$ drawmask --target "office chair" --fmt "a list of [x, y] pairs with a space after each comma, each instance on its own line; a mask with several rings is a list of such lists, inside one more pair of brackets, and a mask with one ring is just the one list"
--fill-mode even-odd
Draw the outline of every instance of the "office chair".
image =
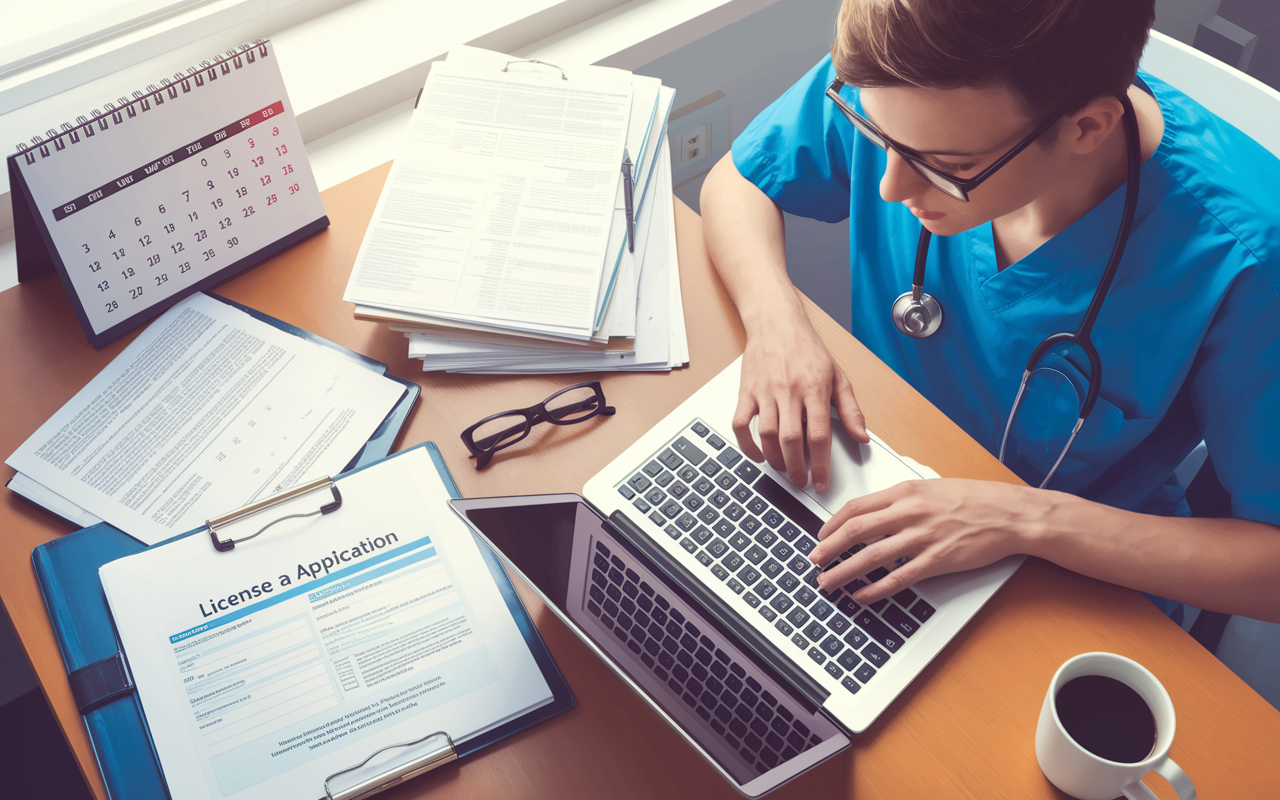
[[[1184, 43], [1152, 30], [1140, 67], [1179, 89], [1280, 157], [1280, 92]], [[1189, 633], [1274, 705], [1280, 708], [1280, 632], [1280, 625], [1201, 610]], [[1205, 452], [1203, 443], [1177, 470], [1194, 517], [1231, 517], [1230, 497], [1218, 481], [1211, 454]]]

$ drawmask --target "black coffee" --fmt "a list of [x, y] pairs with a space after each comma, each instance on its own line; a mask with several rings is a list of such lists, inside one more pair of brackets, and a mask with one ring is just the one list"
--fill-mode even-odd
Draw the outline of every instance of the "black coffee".
[[1071, 679], [1060, 688], [1055, 698], [1056, 711], [1067, 733], [1086, 750], [1102, 758], [1117, 762], [1132, 763], [1143, 761], [1153, 752], [1157, 736], [1155, 720], [1151, 710], [1137, 691], [1120, 681], [1105, 676], [1087, 675]]

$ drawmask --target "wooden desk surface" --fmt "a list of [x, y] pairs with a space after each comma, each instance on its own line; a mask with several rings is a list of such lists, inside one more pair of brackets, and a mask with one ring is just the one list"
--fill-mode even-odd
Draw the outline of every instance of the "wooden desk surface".
[[[1152, 670], [1172, 695], [1180, 722], [1172, 754], [1197, 784], [1201, 798], [1274, 798], [1280, 790], [1280, 714], [1137, 593], [1075, 575], [1033, 558], [853, 747], [777, 791], [773, 797], [940, 798], [1061, 798], [1037, 769], [1033, 744], [1035, 724], [1049, 679], [1062, 662], [1081, 651], [1108, 650], [1134, 658]], [[699, 217], [677, 202], [678, 241], [692, 365], [669, 374], [604, 374], [600, 379], [618, 415], [572, 429], [541, 426], [526, 443], [506, 451], [483, 473], [473, 471], [457, 434], [482, 415], [535, 402], [571, 380], [566, 377], [491, 378], [421, 373], [406, 355], [406, 340], [380, 324], [355, 320], [340, 296], [388, 169], [384, 166], [323, 193], [332, 227], [280, 257], [218, 287], [218, 292], [388, 363], [392, 373], [420, 381], [424, 389], [399, 446], [437, 440], [464, 496], [575, 491], [643, 432], [741, 353], [743, 328], [705, 255]], [[660, 796], [737, 798], [737, 793], [522, 586], [521, 590], [538, 627], [579, 700], [576, 709], [479, 755], [400, 788], [386, 797], [648, 798]], [[8, 455], [120, 351], [132, 335], [98, 351], [87, 345], [59, 280], [51, 277], [0, 293], [0, 373], [7, 383], [0, 432], [0, 454]], [[851, 378], [871, 428], [899, 450], [947, 475], [1015, 481], [1012, 475], [813, 304], [808, 310], [825, 341]], [[30, 549], [72, 528], [9, 491], [0, 495], [0, 595], [85, 776], [97, 798], [106, 798], [86, 734], [74, 704], [29, 560]], [[1160, 797], [1174, 797], [1168, 786], [1154, 778]]]

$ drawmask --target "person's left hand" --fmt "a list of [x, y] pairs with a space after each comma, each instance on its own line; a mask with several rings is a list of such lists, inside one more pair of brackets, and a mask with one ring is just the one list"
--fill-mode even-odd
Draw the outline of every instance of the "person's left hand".
[[810, 560], [822, 567], [854, 545], [878, 539], [818, 577], [821, 589], [831, 591], [872, 570], [903, 558], [911, 560], [871, 585], [860, 588], [852, 598], [863, 605], [891, 595], [919, 581], [935, 575], [983, 567], [1014, 553], [1027, 553], [1036, 536], [1042, 532], [1057, 493], [998, 482], [957, 479], [907, 481], [890, 488], [848, 502], [820, 529], [820, 543], [809, 555]]

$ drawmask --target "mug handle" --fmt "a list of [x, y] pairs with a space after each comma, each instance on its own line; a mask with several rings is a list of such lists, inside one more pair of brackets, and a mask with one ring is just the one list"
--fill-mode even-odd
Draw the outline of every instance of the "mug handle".
[[[1154, 764], [1152, 769], [1163, 777], [1177, 793], [1180, 800], [1196, 800], [1197, 792], [1191, 781], [1179, 766], [1171, 759], [1166, 757]], [[1157, 796], [1139, 779], [1123, 788], [1124, 797], [1128, 800], [1158, 800]]]

